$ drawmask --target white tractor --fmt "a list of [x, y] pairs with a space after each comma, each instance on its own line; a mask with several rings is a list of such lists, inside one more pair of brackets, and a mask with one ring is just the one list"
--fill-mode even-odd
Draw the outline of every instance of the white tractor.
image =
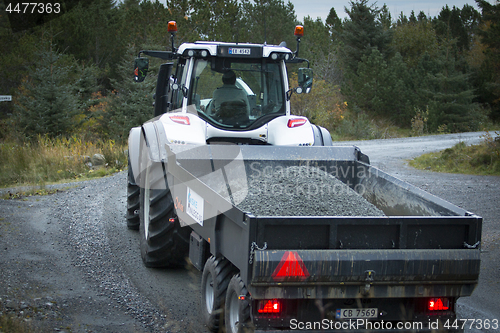
[[[129, 135], [129, 167], [127, 224], [130, 229], [141, 229], [141, 252], [145, 265], [151, 267], [168, 266], [183, 260], [188, 249], [190, 228], [181, 228], [175, 220], [175, 203], [169, 190], [168, 175], [161, 167], [161, 162], [166, 163], [165, 145], [198, 145], [221, 144], [294, 146], [332, 146], [331, 135], [326, 129], [311, 123], [306, 117], [290, 115], [290, 99], [293, 93], [309, 93], [313, 82], [313, 73], [308, 61], [298, 57], [298, 48], [303, 32], [303, 26], [296, 26], [297, 52], [292, 52], [283, 42], [280, 46], [261, 44], [210, 42], [183, 43], [179, 48], [174, 48], [174, 36], [178, 26], [172, 20], [169, 24], [173, 51], [140, 51], [135, 63], [135, 82], [141, 82], [146, 78], [149, 62], [142, 54], [169, 61], [160, 66], [155, 95], [155, 118], [139, 127], [132, 128]], [[298, 85], [290, 88], [287, 72], [287, 63], [300, 63], [307, 62], [308, 68], [298, 68]], [[144, 173], [145, 168], [157, 168], [156, 177], [153, 172]]]

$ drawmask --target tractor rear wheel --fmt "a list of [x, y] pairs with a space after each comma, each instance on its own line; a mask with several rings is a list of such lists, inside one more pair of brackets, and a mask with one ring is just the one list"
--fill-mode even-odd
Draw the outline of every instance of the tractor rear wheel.
[[191, 230], [189, 227], [181, 227], [175, 213], [174, 204], [164, 168], [163, 163], [159, 162], [153, 162], [146, 158], [148, 164], [145, 169], [145, 177], [144, 186], [140, 190], [140, 240], [141, 256], [146, 267], [164, 267], [185, 265], [189, 250], [189, 238]]

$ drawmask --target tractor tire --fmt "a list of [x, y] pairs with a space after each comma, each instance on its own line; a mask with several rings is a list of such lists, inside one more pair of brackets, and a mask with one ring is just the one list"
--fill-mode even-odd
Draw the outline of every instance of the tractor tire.
[[[250, 316], [251, 308], [249, 300], [249, 293], [241, 278], [239, 273], [232, 277], [226, 293], [225, 310], [225, 323], [226, 333], [251, 333], [255, 331]], [[245, 296], [245, 299], [240, 300], [238, 296]]]
[[231, 263], [225, 258], [216, 258], [212, 255], [205, 264], [202, 275], [201, 290], [201, 308], [203, 320], [208, 329], [214, 332], [218, 332], [223, 323], [224, 315], [224, 306], [227, 288], [234, 272], [234, 269]]
[[139, 212], [140, 204], [140, 187], [135, 184], [134, 178], [132, 172], [130, 161], [128, 163], [128, 171], [127, 194], [127, 213], [126, 217], [127, 221], [127, 227], [132, 230], [139, 230], [140, 222]]
[[[169, 267], [185, 265], [189, 250], [189, 238], [191, 230], [189, 227], [181, 227], [175, 216], [174, 202], [168, 184], [162, 163], [148, 161], [145, 178], [144, 185], [140, 190], [140, 240], [141, 256], [146, 267]], [[170, 222], [170, 218], [175, 218], [174, 222]]]

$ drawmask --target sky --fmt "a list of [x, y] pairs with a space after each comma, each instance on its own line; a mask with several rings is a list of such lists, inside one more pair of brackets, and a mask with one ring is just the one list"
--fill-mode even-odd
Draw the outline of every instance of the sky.
[[[393, 20], [397, 19], [401, 11], [408, 17], [413, 9], [416, 16], [421, 10], [428, 16], [434, 17], [438, 15], [442, 8], [447, 5], [451, 8], [455, 6], [462, 9], [465, 4], [472, 6], [479, 11], [475, 1], [471, 0], [390, 0], [380, 1], [368, 1], [369, 5], [376, 3], [376, 6], [380, 8], [385, 4], [387, 5]], [[324, 23], [331, 9], [333, 6], [337, 14], [342, 20], [347, 16], [344, 7], [350, 8], [349, 0], [290, 0], [294, 7], [298, 20], [303, 22], [304, 16], [309, 16], [314, 19], [320, 17]], [[488, 1], [493, 4], [493, 0]]]
[[[380, 8], [386, 3], [391, 13], [392, 19], [395, 21], [402, 11], [406, 16], [410, 15], [413, 9], [416, 15], [422, 10], [428, 16], [434, 17], [438, 15], [442, 8], [447, 5], [451, 8], [454, 6], [461, 8], [467, 3], [479, 11], [477, 6], [475, 0], [385, 0], [369, 0], [368, 4], [375, 4]], [[350, 8], [349, 4], [349, 0], [290, 0], [290, 1], [294, 6], [295, 12], [298, 20], [302, 22], [305, 16], [309, 16], [314, 19], [321, 18], [324, 23], [331, 9], [333, 6], [339, 18], [343, 20], [347, 15], [344, 8], [346, 7]], [[488, 2], [493, 4], [496, 0], [488, 0]], [[158, 0], [165, 4], [166, 0]], [[285, 4], [289, 1], [283, 0]]]

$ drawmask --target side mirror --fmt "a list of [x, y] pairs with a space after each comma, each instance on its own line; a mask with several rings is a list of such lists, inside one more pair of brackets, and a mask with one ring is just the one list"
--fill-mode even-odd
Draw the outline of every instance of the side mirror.
[[134, 81], [137, 82], [143, 82], [145, 79], [148, 71], [149, 63], [149, 59], [147, 58], [136, 58], [134, 64]]
[[297, 93], [304, 93], [302, 92], [308, 93], [310, 92], [313, 84], [313, 70], [310, 68], [299, 68], [298, 73], [298, 83], [299, 87], [296, 90]]

